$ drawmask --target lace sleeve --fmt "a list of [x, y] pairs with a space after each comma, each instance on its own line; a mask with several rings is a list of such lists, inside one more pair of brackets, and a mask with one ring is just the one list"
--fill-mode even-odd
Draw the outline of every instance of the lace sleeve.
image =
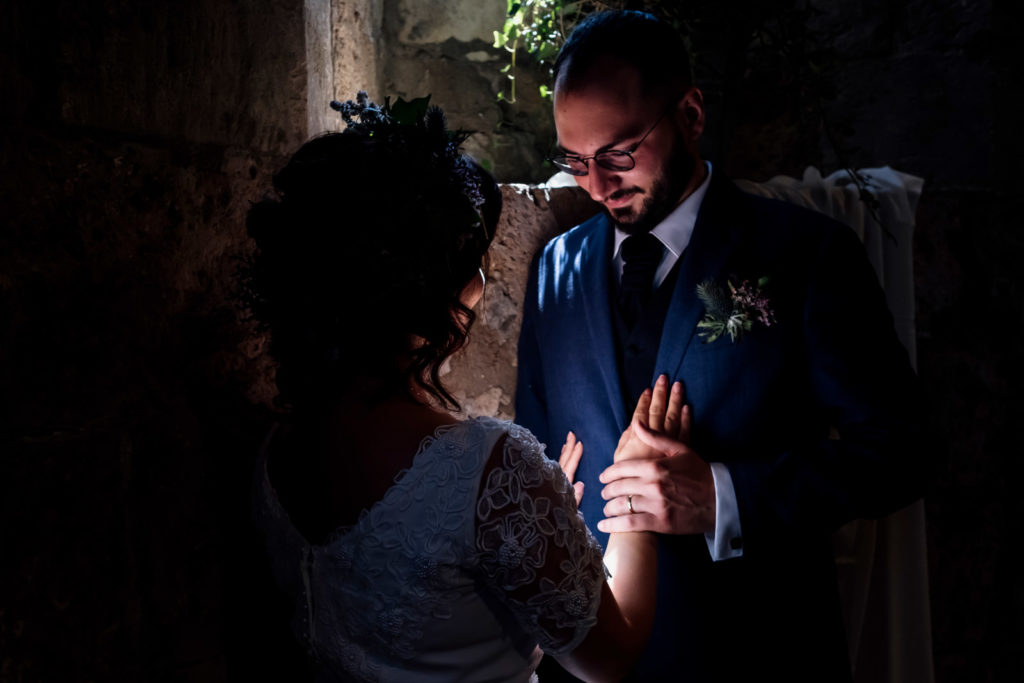
[[586, 527], [576, 505], [572, 488], [557, 463], [545, 457], [541, 446], [527, 430], [511, 425], [507, 436], [499, 440], [482, 474], [476, 514], [476, 542], [480, 564], [486, 583], [515, 616], [521, 627], [534, 636], [546, 653], [558, 655], [572, 651], [582, 640], [595, 622], [604, 576], [600, 545]]

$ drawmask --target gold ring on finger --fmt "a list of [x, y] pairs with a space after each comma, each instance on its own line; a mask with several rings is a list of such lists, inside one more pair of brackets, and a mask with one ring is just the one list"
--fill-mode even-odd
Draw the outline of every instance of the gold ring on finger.
[[631, 494], [627, 496], [627, 504], [630, 515], [631, 514], [635, 513], [635, 510], [632, 501], [632, 494]]

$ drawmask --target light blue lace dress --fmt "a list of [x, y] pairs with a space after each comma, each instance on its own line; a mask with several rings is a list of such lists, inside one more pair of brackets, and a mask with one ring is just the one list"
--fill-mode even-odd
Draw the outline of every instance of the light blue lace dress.
[[[394, 681], [530, 681], [543, 650], [556, 655], [575, 649], [595, 622], [604, 575], [600, 547], [578, 513], [569, 481], [529, 431], [508, 422], [479, 418], [439, 428], [432, 438], [424, 439], [410, 468], [400, 473], [383, 498], [362, 514], [354, 526], [338, 530], [320, 546], [308, 543], [291, 523], [267, 477], [265, 453], [257, 470], [255, 504], [257, 522], [264, 533], [277, 582], [295, 599], [293, 629], [318, 664], [321, 680]], [[492, 457], [493, 448], [505, 434], [504, 447]]]

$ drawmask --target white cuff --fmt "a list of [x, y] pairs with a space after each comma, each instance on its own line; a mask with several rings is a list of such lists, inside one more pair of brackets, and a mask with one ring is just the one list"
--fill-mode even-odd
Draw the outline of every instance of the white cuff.
[[728, 469], [723, 463], [710, 463], [714, 482], [716, 501], [715, 531], [704, 533], [712, 561], [718, 561], [742, 556], [743, 541], [741, 531], [738, 506], [733, 483]]

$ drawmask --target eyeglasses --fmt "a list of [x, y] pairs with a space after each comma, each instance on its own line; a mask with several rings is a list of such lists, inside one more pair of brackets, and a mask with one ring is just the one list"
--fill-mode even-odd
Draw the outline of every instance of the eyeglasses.
[[669, 107], [637, 142], [627, 149], [621, 150], [610, 149], [601, 151], [593, 155], [584, 157], [571, 154], [555, 154], [547, 159], [559, 169], [574, 176], [586, 176], [589, 172], [588, 161], [592, 159], [599, 166], [607, 170], [622, 172], [632, 170], [636, 163], [633, 155], [648, 136], [660, 123], [673, 108]]

